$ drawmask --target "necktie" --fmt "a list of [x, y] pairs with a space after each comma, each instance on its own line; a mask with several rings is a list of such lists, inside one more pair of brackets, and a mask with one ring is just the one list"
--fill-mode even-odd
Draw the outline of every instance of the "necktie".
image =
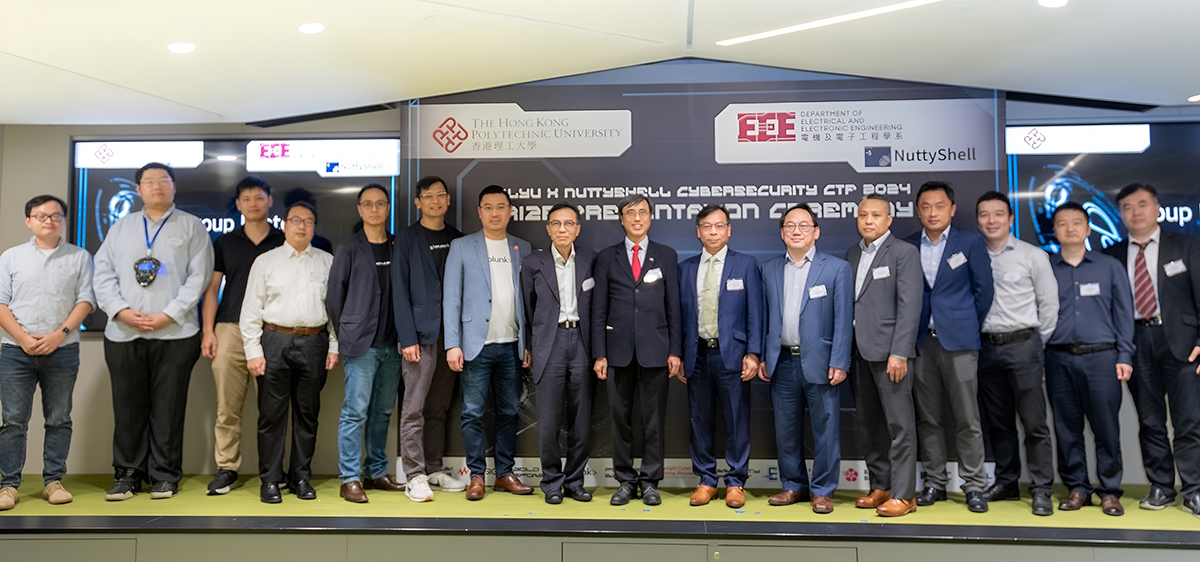
[[635, 282], [640, 281], [641, 277], [641, 263], [638, 254], [640, 250], [640, 245], [636, 244], [632, 248], [633, 255], [632, 260], [632, 271]]
[[709, 256], [702, 290], [701, 303], [701, 311], [704, 330], [708, 338], [716, 337], [718, 332], [718, 311], [719, 281], [716, 269], [717, 260], [716, 256]]
[[1157, 310], [1157, 304], [1154, 289], [1146, 262], [1145, 255], [1146, 249], [1152, 241], [1142, 243], [1132, 242], [1139, 247], [1139, 253], [1135, 259], [1134, 270], [1134, 288], [1135, 306], [1137, 313], [1145, 319], [1153, 318]]

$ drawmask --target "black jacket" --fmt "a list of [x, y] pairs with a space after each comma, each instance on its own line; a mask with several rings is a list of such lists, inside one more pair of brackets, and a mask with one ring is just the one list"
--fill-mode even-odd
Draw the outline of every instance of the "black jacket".
[[[417, 223], [403, 230], [396, 236], [392, 266], [393, 307], [399, 343], [402, 348], [418, 344], [425, 345], [435, 345], [442, 331], [442, 275], [437, 269], [424, 228]], [[462, 232], [447, 223], [446, 228], [452, 240], [462, 237]]]
[[[1157, 302], [1172, 353], [1178, 360], [1186, 362], [1193, 348], [1200, 345], [1200, 242], [1188, 235], [1162, 230], [1160, 239], [1157, 268]], [[1128, 272], [1129, 238], [1105, 249], [1102, 253], [1115, 257]], [[1173, 276], [1167, 275], [1166, 266], [1179, 260], [1186, 269]]]
[[647, 368], [666, 367], [668, 355], [682, 356], [679, 290], [677, 274], [678, 255], [671, 247], [650, 241], [642, 265], [642, 279], [634, 281], [624, 239], [616, 245], [604, 249], [597, 255], [593, 269], [595, 284], [592, 297], [592, 357], [605, 357], [611, 367], [625, 367], [631, 364], [635, 356], [639, 365]]
[[380, 301], [383, 297], [376, 268], [376, 259], [370, 244], [363, 231], [359, 231], [338, 247], [330, 270], [325, 305], [339, 341], [339, 353], [347, 357], [359, 357], [366, 353], [374, 341], [379, 322]]

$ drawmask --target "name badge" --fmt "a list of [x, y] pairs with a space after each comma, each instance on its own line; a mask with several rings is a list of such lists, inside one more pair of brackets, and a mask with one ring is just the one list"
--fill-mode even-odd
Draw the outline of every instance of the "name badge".
[[809, 298], [812, 299], [821, 298], [827, 296], [827, 292], [826, 285], [820, 285], [814, 286], [809, 289]]
[[1080, 296], [1087, 297], [1100, 295], [1101, 291], [1099, 283], [1085, 283], [1080, 285]]
[[962, 252], [959, 252], [954, 254], [948, 259], [948, 263], [951, 269], [954, 270], [958, 268], [967, 263], [967, 259]]
[[644, 276], [643, 281], [645, 283], [653, 283], [663, 278], [663, 275], [660, 268], [653, 268], [647, 272]]
[[1003, 274], [1002, 278], [1004, 282], [1009, 283], [1013, 283], [1018, 282], [1021, 278], [1021, 274], [1018, 272], [1011, 272], [1011, 271]]
[[1182, 259], [1180, 259], [1168, 263], [1163, 267], [1168, 277], [1173, 277], [1188, 270]]
[[726, 287], [726, 291], [740, 291], [744, 290], [744, 281], [741, 279], [734, 279], [732, 278], [727, 280]]
[[589, 277], [582, 282], [581, 287], [582, 291], [586, 292], [590, 291], [594, 288], [595, 284], [594, 279]]
[[882, 266], [873, 269], [872, 272], [873, 279], [877, 280], [881, 279], [890, 278], [890, 270], [889, 266]]

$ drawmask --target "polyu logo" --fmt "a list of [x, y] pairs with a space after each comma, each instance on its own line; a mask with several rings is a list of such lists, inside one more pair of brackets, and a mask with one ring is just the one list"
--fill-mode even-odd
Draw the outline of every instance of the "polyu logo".
[[447, 117], [432, 133], [433, 140], [449, 153], [452, 153], [460, 147], [469, 137], [469, 132], [452, 117]]
[[854, 482], [858, 480], [858, 473], [855, 469], [852, 468], [845, 470], [844, 475], [846, 481], [850, 482]]

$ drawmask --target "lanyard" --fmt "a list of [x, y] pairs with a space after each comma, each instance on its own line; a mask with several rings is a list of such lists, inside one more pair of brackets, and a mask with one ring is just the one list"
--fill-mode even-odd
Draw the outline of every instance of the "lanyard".
[[145, 216], [143, 214], [143, 223], [148, 256], [151, 255], [151, 249], [153, 244], [161, 232], [171, 215], [173, 215], [173, 211], [164, 217], [153, 238], [150, 237], [148, 230], [148, 222]]

